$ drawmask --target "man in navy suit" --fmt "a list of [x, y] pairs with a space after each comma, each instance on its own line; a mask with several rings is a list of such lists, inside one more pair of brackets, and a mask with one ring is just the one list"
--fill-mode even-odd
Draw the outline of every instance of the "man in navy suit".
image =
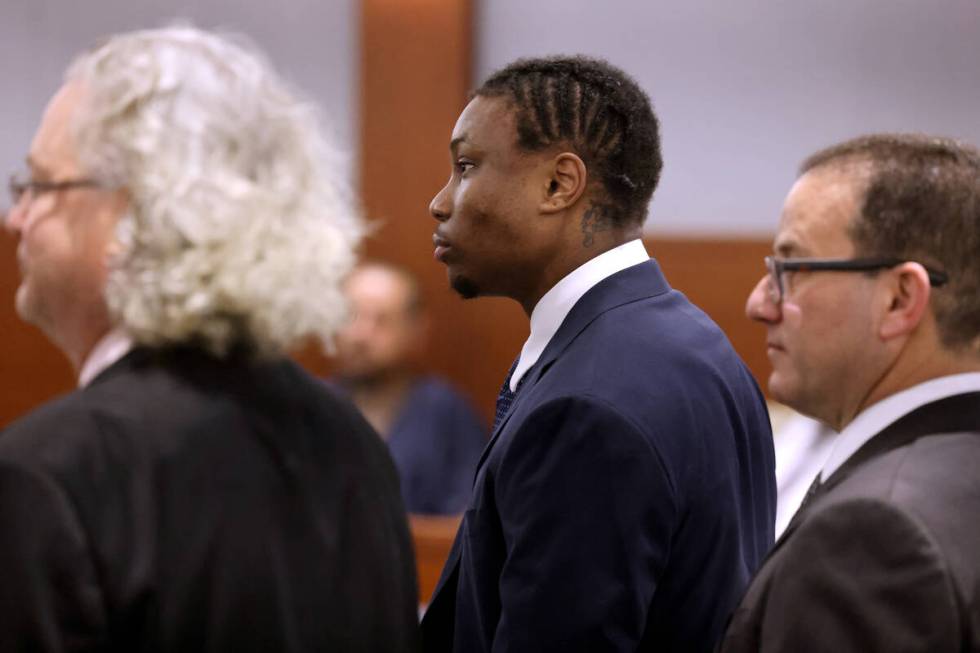
[[708, 651], [716, 644], [726, 619], [772, 542], [775, 503], [774, 460], [768, 416], [758, 387], [716, 324], [668, 284], [640, 240], [642, 224], [661, 169], [658, 124], [646, 95], [628, 75], [602, 61], [578, 57], [520, 60], [494, 74], [477, 90], [455, 125], [451, 140], [452, 175], [433, 201], [435, 257], [447, 266], [450, 285], [463, 296], [504, 295], [522, 303], [532, 331], [502, 389], [492, 439], [477, 468], [473, 497], [422, 625], [426, 651]]

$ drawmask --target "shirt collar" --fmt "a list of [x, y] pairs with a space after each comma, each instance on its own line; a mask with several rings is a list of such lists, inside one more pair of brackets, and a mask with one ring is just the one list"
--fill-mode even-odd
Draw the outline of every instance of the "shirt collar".
[[78, 387], [83, 388], [90, 384], [99, 374], [126, 355], [133, 347], [133, 340], [120, 329], [116, 328], [109, 331], [98, 341], [86, 359], [79, 374]]
[[510, 379], [511, 390], [515, 391], [521, 378], [537, 361], [575, 303], [593, 287], [611, 275], [648, 260], [649, 256], [641, 240], [635, 239], [596, 256], [572, 271], [551, 288], [538, 302], [532, 312], [530, 320], [530, 334], [522, 349], [519, 361]]
[[923, 405], [954, 395], [980, 391], [980, 373], [962, 373], [929, 380], [889, 396], [874, 404], [858, 414], [856, 418], [843, 429], [837, 437], [832, 451], [821, 472], [821, 480], [827, 479], [869, 440], [895, 421]]

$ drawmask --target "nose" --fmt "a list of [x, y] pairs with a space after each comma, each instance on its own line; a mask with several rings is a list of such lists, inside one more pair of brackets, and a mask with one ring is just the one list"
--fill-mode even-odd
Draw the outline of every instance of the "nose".
[[429, 208], [430, 213], [437, 221], [442, 222], [448, 220], [452, 212], [451, 194], [449, 190], [450, 183], [447, 183], [433, 198], [430, 203]]
[[746, 314], [749, 319], [765, 323], [773, 323], [779, 320], [781, 313], [779, 305], [773, 302], [769, 285], [770, 283], [769, 276], [765, 275], [759, 281], [748, 296], [746, 304]]
[[4, 228], [8, 231], [15, 234], [21, 232], [25, 223], [27, 211], [25, 202], [21, 199], [12, 206], [2, 217], [2, 223]]

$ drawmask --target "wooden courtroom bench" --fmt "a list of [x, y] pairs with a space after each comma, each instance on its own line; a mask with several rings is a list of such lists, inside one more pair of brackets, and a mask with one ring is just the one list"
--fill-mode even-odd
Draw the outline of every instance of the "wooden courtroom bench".
[[419, 589], [419, 604], [427, 604], [431, 597], [448, 556], [457, 530], [461, 521], [461, 515], [453, 516], [436, 516], [410, 515], [409, 520], [414, 542]]

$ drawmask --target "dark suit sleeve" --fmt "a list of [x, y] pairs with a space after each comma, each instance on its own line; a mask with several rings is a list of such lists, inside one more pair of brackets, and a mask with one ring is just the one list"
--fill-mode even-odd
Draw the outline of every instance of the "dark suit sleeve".
[[440, 514], [461, 514], [467, 507], [471, 494], [475, 470], [481, 454], [488, 441], [487, 428], [467, 401], [458, 394], [454, 393], [446, 398], [450, 400], [447, 406], [447, 416], [450, 426], [446, 434], [446, 455], [450, 458], [444, 465], [446, 484], [441, 505], [437, 507]]
[[861, 499], [827, 507], [807, 519], [792, 536], [792, 549], [779, 561], [762, 614], [759, 634], [762, 652], [860, 651], [864, 653], [960, 651], [961, 643], [957, 603], [942, 553], [913, 515], [880, 500]]
[[80, 526], [67, 498], [55, 484], [39, 475], [0, 460], [0, 651], [76, 652], [102, 650], [104, 619], [101, 594], [95, 581], [94, 570]]
[[648, 608], [669, 555], [671, 537], [677, 517], [673, 490], [658, 456], [637, 428], [601, 401], [578, 397], [545, 403], [526, 419], [508, 445], [496, 480], [495, 497], [498, 501], [507, 555], [500, 581], [501, 616], [493, 641], [494, 652], [529, 651], [634, 651], [645, 630]]

